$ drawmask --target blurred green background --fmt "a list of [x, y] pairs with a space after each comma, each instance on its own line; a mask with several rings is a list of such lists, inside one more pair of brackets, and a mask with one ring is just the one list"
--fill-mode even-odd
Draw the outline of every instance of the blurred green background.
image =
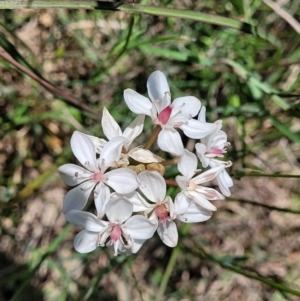
[[[143, 4], [192, 10], [210, 14], [217, 18], [223, 16], [255, 25], [257, 34], [201, 22], [155, 15], [80, 10], [54, 9], [0, 10], [0, 52], [8, 54], [22, 66], [80, 101], [76, 106], [60, 94], [49, 91], [1, 56], [0, 67], [0, 300], [99, 300], [104, 301], [157, 300], [256, 301], [300, 300], [300, 219], [299, 178], [300, 143], [299, 103], [300, 38], [299, 33], [300, 1], [277, 1], [279, 10], [266, 4], [272, 1], [246, 0], [166, 1], [142, 1]], [[218, 210], [208, 222], [187, 226], [179, 223], [180, 241], [174, 250], [164, 246], [157, 236], [148, 241], [135, 256], [114, 258], [106, 249], [100, 248], [89, 254], [78, 254], [73, 248], [73, 239], [80, 229], [66, 223], [62, 210], [63, 197], [68, 189], [57, 174], [57, 167], [68, 162], [76, 162], [69, 145], [71, 135], [76, 129], [102, 138], [101, 111], [105, 105], [124, 129], [135, 117], [127, 108], [123, 99], [123, 89], [131, 88], [147, 96], [146, 82], [149, 74], [159, 69], [168, 77], [173, 99], [179, 96], [192, 95], [198, 97], [207, 108], [207, 120], [211, 122], [220, 119], [231, 143], [226, 158], [233, 162], [230, 173], [235, 183], [231, 197], [214, 203]], [[138, 138], [143, 144], [152, 131], [151, 124], [147, 118], [143, 135]], [[87, 105], [92, 112], [86, 111], [81, 104]], [[174, 197], [174, 187], [168, 193]], [[173, 171], [168, 174], [174, 179]]]

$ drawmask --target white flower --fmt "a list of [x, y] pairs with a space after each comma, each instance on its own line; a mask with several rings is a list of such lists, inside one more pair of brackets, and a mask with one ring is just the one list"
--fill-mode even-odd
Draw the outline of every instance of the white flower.
[[[182, 191], [176, 196], [175, 203], [181, 204], [180, 205], [181, 210], [177, 210], [184, 215], [184, 209], [188, 210], [190, 202], [194, 202], [198, 206], [210, 211], [215, 211], [216, 207], [209, 202], [209, 200], [225, 199], [223, 195], [214, 189], [207, 187], [202, 186], [198, 184], [201, 184], [210, 181], [216, 177], [225, 167], [225, 164], [212, 168], [194, 177], [193, 177], [197, 171], [197, 156], [187, 150], [185, 150], [184, 155], [180, 157], [178, 164], [178, 169], [183, 176], [176, 176], [176, 181]], [[191, 210], [195, 210], [195, 207], [192, 207]]]
[[124, 99], [131, 111], [138, 114], [142, 114], [150, 116], [154, 124], [160, 125], [162, 129], [158, 136], [157, 144], [162, 150], [178, 156], [182, 154], [184, 150], [180, 135], [174, 128], [180, 128], [189, 138], [199, 139], [204, 137], [210, 133], [215, 129], [215, 125], [208, 123], [199, 121], [191, 118], [197, 115], [200, 109], [201, 105], [200, 101], [196, 97], [190, 96], [177, 98], [171, 103], [171, 96], [169, 87], [166, 78], [163, 73], [159, 71], [155, 71], [148, 77], [147, 85], [148, 93], [151, 101], [147, 98], [130, 89], [126, 89], [124, 92]]
[[125, 138], [119, 137], [114, 138], [105, 145], [101, 152], [100, 158], [96, 159], [96, 153], [94, 144], [88, 136], [82, 133], [75, 131], [71, 139], [71, 147], [75, 156], [85, 168], [72, 164], [65, 164], [58, 169], [60, 175], [67, 185], [76, 187], [69, 191], [64, 198], [63, 211], [65, 213], [73, 209], [82, 210], [85, 206], [91, 192], [95, 187], [94, 195], [96, 204], [106, 204], [109, 198], [110, 194], [109, 186], [119, 193], [125, 194], [134, 191], [139, 185], [139, 181], [136, 174], [132, 171], [126, 168], [121, 168], [109, 171], [106, 170], [116, 161], [119, 160], [121, 151]]
[[106, 137], [110, 140], [115, 137], [121, 136], [127, 139], [124, 143], [121, 155], [121, 159], [118, 161], [119, 166], [124, 165], [129, 165], [128, 156], [139, 162], [146, 163], [154, 163], [161, 162], [164, 160], [148, 150], [143, 149], [139, 147], [136, 147], [130, 150], [130, 146], [138, 135], [142, 132], [144, 123], [144, 119], [145, 115], [141, 115], [137, 116], [131, 124], [122, 132], [118, 124], [111, 115], [105, 107], [103, 111], [102, 125], [103, 131]]
[[163, 242], [168, 246], [173, 247], [177, 245], [178, 239], [178, 234], [176, 225], [174, 220], [176, 216], [174, 210], [174, 205], [172, 199], [168, 196], [166, 196], [166, 184], [162, 176], [158, 172], [154, 171], [142, 171], [138, 176], [141, 183], [139, 189], [147, 198], [151, 203], [151, 204], [146, 201], [138, 194], [137, 194], [132, 198], [130, 200], [133, 205], [133, 211], [143, 211], [147, 214], [152, 213], [149, 219], [156, 224], [157, 232]]
[[[226, 164], [226, 168], [227, 167], [231, 166], [231, 162], [226, 162], [216, 159], [225, 156], [223, 154], [227, 152], [226, 147], [230, 144], [227, 140], [227, 136], [225, 132], [221, 130], [222, 125], [222, 121], [218, 119], [215, 123], [217, 127], [213, 132], [204, 138], [201, 139], [201, 143], [197, 143], [195, 146], [197, 155], [199, 158], [204, 168], [208, 166], [215, 167]], [[216, 180], [221, 191], [226, 197], [231, 195], [229, 188], [233, 186], [233, 182], [231, 178], [225, 169], [224, 169], [217, 175]], [[199, 115], [199, 119], [205, 120], [205, 107], [202, 107]]]
[[66, 219], [73, 224], [83, 227], [85, 230], [81, 231], [76, 237], [74, 241], [74, 246], [77, 251], [81, 253], [85, 253], [93, 251], [98, 245], [103, 247], [105, 245], [114, 249], [114, 255], [136, 253], [142, 245], [144, 241], [152, 237], [155, 230], [154, 224], [149, 221], [146, 217], [139, 215], [131, 216], [133, 211], [133, 205], [126, 200], [122, 199], [108, 201], [105, 209], [105, 213], [108, 221], [103, 221], [98, 217], [88, 212], [84, 212], [77, 210], [71, 210], [66, 215]]

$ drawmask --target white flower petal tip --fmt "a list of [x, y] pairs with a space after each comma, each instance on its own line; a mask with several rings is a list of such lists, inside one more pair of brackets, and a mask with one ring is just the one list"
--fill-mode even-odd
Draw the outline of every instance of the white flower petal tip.
[[105, 106], [103, 109], [102, 124], [102, 128], [105, 136], [110, 140], [115, 137], [121, 136], [122, 134], [120, 127], [113, 117], [111, 115]]
[[82, 165], [86, 168], [91, 171], [97, 171], [96, 152], [95, 147], [93, 143], [89, 137], [85, 134], [78, 131], [75, 131], [72, 136], [71, 139], [71, 147], [73, 152], [75, 156]]
[[177, 227], [174, 221], [166, 221], [166, 223], [165, 225], [161, 224], [158, 226], [157, 231], [157, 232], [163, 243], [170, 247], [174, 247], [177, 245], [178, 241], [178, 234]]
[[170, 102], [171, 97], [170, 96], [170, 91], [168, 83], [166, 78], [164, 74], [160, 71], [154, 71], [149, 77], [147, 83], [148, 94], [149, 94], [151, 100], [155, 102], [155, 101], [159, 101], [162, 105], [159, 111], [165, 108]]
[[190, 203], [190, 204], [186, 212], [177, 216], [177, 220], [178, 219], [183, 222], [188, 223], [204, 222], [205, 221], [211, 218], [212, 214], [213, 213], [209, 210], [203, 208], [194, 203]]
[[137, 114], [141, 114], [151, 116], [152, 104], [150, 100], [131, 89], [128, 89], [124, 90], [124, 98], [127, 105], [129, 109], [133, 112]]
[[196, 139], [200, 139], [205, 137], [207, 136], [216, 130], [217, 126], [216, 124], [212, 123], [205, 123], [194, 119], [190, 119], [188, 122], [181, 125], [180, 128], [183, 130], [184, 134], [190, 138]]
[[88, 253], [93, 251], [97, 248], [97, 244], [98, 234], [96, 233], [85, 230], [79, 232], [75, 238], [74, 243], [74, 247], [77, 252], [82, 253]]
[[180, 156], [183, 154], [184, 150], [183, 144], [180, 135], [176, 130], [172, 128], [167, 128], [169, 129], [164, 129], [159, 133], [157, 142], [160, 149], [169, 153], [175, 156]]

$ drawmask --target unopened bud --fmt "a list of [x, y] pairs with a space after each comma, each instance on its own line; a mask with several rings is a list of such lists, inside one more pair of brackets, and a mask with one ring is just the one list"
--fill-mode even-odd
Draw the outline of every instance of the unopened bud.
[[140, 164], [138, 165], [131, 165], [126, 168], [128, 168], [135, 172], [137, 174], [138, 174], [146, 169], [144, 164]]
[[165, 168], [162, 164], [156, 163], [149, 163], [151, 164], [147, 164], [147, 170], [150, 171], [156, 171], [163, 176], [165, 172]]

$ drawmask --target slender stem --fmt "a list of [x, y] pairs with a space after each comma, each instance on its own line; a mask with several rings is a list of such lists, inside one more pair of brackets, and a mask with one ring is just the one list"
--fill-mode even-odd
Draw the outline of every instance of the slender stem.
[[[299, 210], [295, 210], [287, 208], [283, 208], [272, 206], [265, 204], [249, 200], [242, 199], [238, 199], [229, 197], [228, 199], [227, 197], [227, 202], [230, 201], [238, 202], [242, 203], [251, 204], [251, 205], [263, 207], [268, 209], [273, 210], [290, 213], [295, 214], [300, 214], [300, 212]], [[167, 185], [172, 185], [170, 184], [169, 184]]]
[[22, 72], [51, 92], [63, 98], [72, 104], [76, 107], [86, 111], [94, 115], [95, 116], [100, 117], [98, 113], [94, 110], [82, 102], [72, 96], [65, 91], [56, 87], [46, 80], [37, 75], [30, 70], [25, 67], [12, 58], [10, 55], [3, 51], [0, 51], [0, 57], [8, 62], [12, 65], [18, 70]]
[[170, 160], [167, 160], [160, 163], [161, 165], [166, 166], [174, 165], [178, 163], [179, 159], [179, 157], [177, 157]]
[[176, 181], [172, 180], [165, 180], [166, 184], [169, 186], [179, 187], [178, 186], [178, 185]]
[[196, 245], [202, 257], [206, 258], [218, 264], [222, 267], [233, 272], [243, 275], [248, 278], [250, 278], [254, 279], [271, 286], [278, 289], [278, 290], [287, 292], [297, 296], [300, 296], [300, 291], [292, 288], [284, 284], [265, 277], [248, 272], [246, 269], [235, 266], [231, 264], [226, 263], [223, 261], [217, 258], [213, 255], [206, 252], [202, 246], [201, 246], [195, 242]]
[[260, 177], [285, 178], [300, 178], [300, 175], [286, 174], [275, 174], [277, 173], [272, 174], [268, 174], [257, 171], [250, 169], [241, 169], [235, 171], [234, 175], [236, 178], [240, 178], [245, 176], [250, 177]]
[[149, 150], [157, 138], [158, 135], [161, 130], [161, 129], [160, 125], [156, 125], [156, 126], [149, 139], [145, 145], [144, 148], [145, 149]]
[[155, 301], [163, 301], [167, 299], [164, 296], [165, 292], [172, 272], [174, 268], [181, 249], [181, 242], [183, 238], [187, 235], [190, 225], [191, 224], [184, 224], [181, 230], [180, 231], [180, 235], [179, 237], [180, 241], [177, 246], [173, 249], [172, 254], [170, 258], [166, 269], [161, 282], [160, 286], [156, 295]]
[[169, 279], [176, 263], [178, 257], [180, 253], [180, 247], [177, 245], [173, 250], [166, 269], [161, 282], [160, 285], [160, 286], [156, 295], [155, 301], [162, 301], [167, 299], [163, 297], [165, 296], [164, 295], [169, 281]]

